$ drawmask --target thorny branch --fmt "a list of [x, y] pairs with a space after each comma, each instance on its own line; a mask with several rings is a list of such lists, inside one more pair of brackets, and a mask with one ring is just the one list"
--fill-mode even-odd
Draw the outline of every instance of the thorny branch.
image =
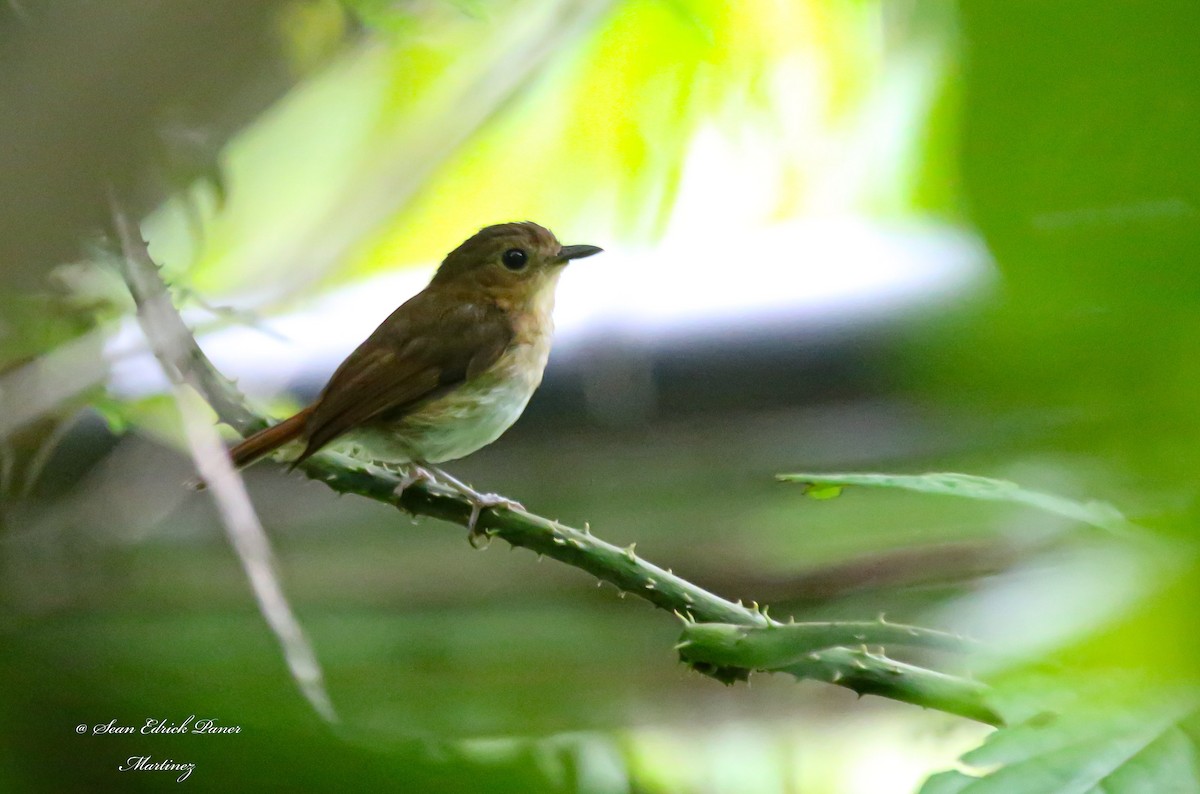
[[[980, 683], [896, 661], [873, 649], [886, 644], [929, 645], [932, 641], [954, 646], [945, 634], [878, 621], [874, 623], [840, 624], [836, 623], [788, 624], [789, 633], [809, 649], [799, 659], [777, 669], [800, 678], [828, 682], [861, 694], [873, 694], [997, 725], [1003, 721], [987, 703], [987, 688]], [[752, 628], [780, 625], [761, 609], [727, 601], [638, 556], [633, 546], [621, 549], [590, 534], [525, 511], [500, 508], [483, 510], [478, 528], [511, 544], [571, 565], [682, 618], [687, 623], [719, 623]], [[142, 305], [148, 296], [162, 296], [159, 320], [144, 322], [148, 335], [171, 338], [179, 353], [163, 365], [202, 393], [221, 419], [244, 435], [266, 426], [267, 421], [250, 410], [232, 382], [221, 375], [202, 352], [170, 302], [157, 267], [149, 257], [139, 235], [134, 234], [134, 251], [126, 250], [129, 287]], [[395, 495], [401, 478], [392, 471], [334, 452], [319, 453], [300, 467], [308, 477], [323, 482], [338, 493], [351, 493], [392, 505], [417, 516], [428, 516], [467, 526], [471, 505], [455, 492], [437, 485], [418, 483]], [[747, 678], [750, 670], [693, 661], [693, 668], [726, 682]], [[846, 645], [847, 635], [856, 639], [853, 648]]]

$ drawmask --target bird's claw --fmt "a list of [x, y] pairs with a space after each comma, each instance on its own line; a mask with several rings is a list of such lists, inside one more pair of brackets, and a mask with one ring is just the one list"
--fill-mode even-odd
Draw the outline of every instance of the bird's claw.
[[490, 542], [490, 534], [485, 530], [478, 530], [477, 523], [483, 509], [495, 508], [500, 507], [512, 510], [524, 510], [524, 506], [516, 501], [494, 493], [484, 494], [477, 493], [468, 497], [471, 505], [471, 512], [468, 522], [468, 541], [473, 548], [480, 549], [486, 548]]
[[480, 493], [466, 483], [454, 477], [440, 468], [424, 463], [414, 465], [425, 473], [432, 480], [452, 488], [465, 498], [471, 506], [471, 512], [468, 521], [468, 540], [474, 548], [486, 548], [491, 537], [486, 530], [480, 531], [477, 526], [482, 510], [492, 508], [503, 508], [513, 510], [524, 510], [524, 506], [518, 502], [495, 493]]
[[437, 482], [436, 478], [427, 470], [423, 466], [411, 465], [404, 469], [398, 485], [394, 488], [393, 495], [397, 500], [401, 499], [405, 491], [412, 486], [418, 483], [428, 483], [433, 484]]

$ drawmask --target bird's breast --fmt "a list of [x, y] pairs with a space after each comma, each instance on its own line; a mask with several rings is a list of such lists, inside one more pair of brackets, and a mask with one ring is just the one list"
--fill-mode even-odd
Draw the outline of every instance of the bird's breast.
[[374, 427], [370, 434], [358, 434], [353, 440], [370, 457], [380, 460], [403, 462], [418, 460], [435, 463], [461, 458], [493, 442], [517, 421], [540, 382], [548, 359], [551, 338], [548, 332], [524, 337], [518, 336], [492, 367], [385, 427]]

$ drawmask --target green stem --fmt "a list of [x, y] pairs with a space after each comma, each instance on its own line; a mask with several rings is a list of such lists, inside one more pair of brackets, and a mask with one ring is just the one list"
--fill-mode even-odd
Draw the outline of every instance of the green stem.
[[871, 622], [814, 622], [779, 624], [773, 622], [765, 627], [718, 623], [689, 623], [685, 625], [679, 646], [681, 658], [690, 663], [698, 662], [729, 667], [770, 670], [780, 669], [802, 661], [813, 652], [839, 646], [845, 647], [895, 645], [921, 647], [961, 652], [969, 649], [970, 643], [958, 635], [911, 626], [886, 622], [882, 620]]
[[[779, 669], [800, 678], [824, 681], [862, 694], [873, 694], [961, 716], [993, 725], [1002, 725], [1002, 718], [986, 703], [987, 688], [980, 683], [908, 665], [867, 651], [828, 646], [833, 640], [857, 645], [908, 644], [936, 645], [962, 650], [965, 642], [946, 633], [882, 622], [777, 624], [758, 610], [722, 599], [694, 584], [637, 556], [633, 548], [620, 548], [591, 534], [524, 511], [492, 509], [482, 512], [478, 527], [505, 541], [576, 567], [658, 606], [696, 622], [728, 624], [765, 629], [770, 625], [797, 635], [808, 632], [822, 649], [806, 653], [803, 660]], [[322, 453], [303, 465], [305, 473], [341, 493], [351, 493], [393, 505], [414, 515], [434, 517], [466, 527], [471, 507], [460, 495], [437, 486], [412, 486], [398, 498], [394, 492], [401, 478], [390, 471], [335, 453]], [[697, 670], [726, 682], [747, 678], [748, 669], [728, 665], [696, 663]]]

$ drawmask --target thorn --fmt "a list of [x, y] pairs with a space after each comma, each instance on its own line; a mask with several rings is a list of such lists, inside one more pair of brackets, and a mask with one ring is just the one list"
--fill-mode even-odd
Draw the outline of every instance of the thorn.
[[627, 593], [626, 591], [620, 590], [618, 593], [618, 598], [623, 599], [626, 597]]
[[583, 525], [583, 533], [587, 535], [591, 535], [590, 528], [590, 523], [585, 521]]
[[681, 650], [693, 644], [690, 640], [684, 640], [674, 645], [673, 649], [677, 651]]
[[598, 588], [602, 587], [603, 583], [603, 581], [601, 580], [597, 580], [596, 585], [597, 589]]
[[886, 619], [885, 612], [881, 611], [877, 616], [877, 620], [881, 625], [885, 625], [887, 623]]
[[817, 652], [812, 652], [807, 654], [806, 658], [811, 661], [820, 661], [820, 656]]
[[626, 557], [631, 561], [636, 561], [635, 548], [636, 550], [636, 542], [635, 542], [624, 548], [624, 552]]
[[843, 679], [843, 673], [839, 670], [835, 670], [831, 676], [831, 683], [837, 683]]

